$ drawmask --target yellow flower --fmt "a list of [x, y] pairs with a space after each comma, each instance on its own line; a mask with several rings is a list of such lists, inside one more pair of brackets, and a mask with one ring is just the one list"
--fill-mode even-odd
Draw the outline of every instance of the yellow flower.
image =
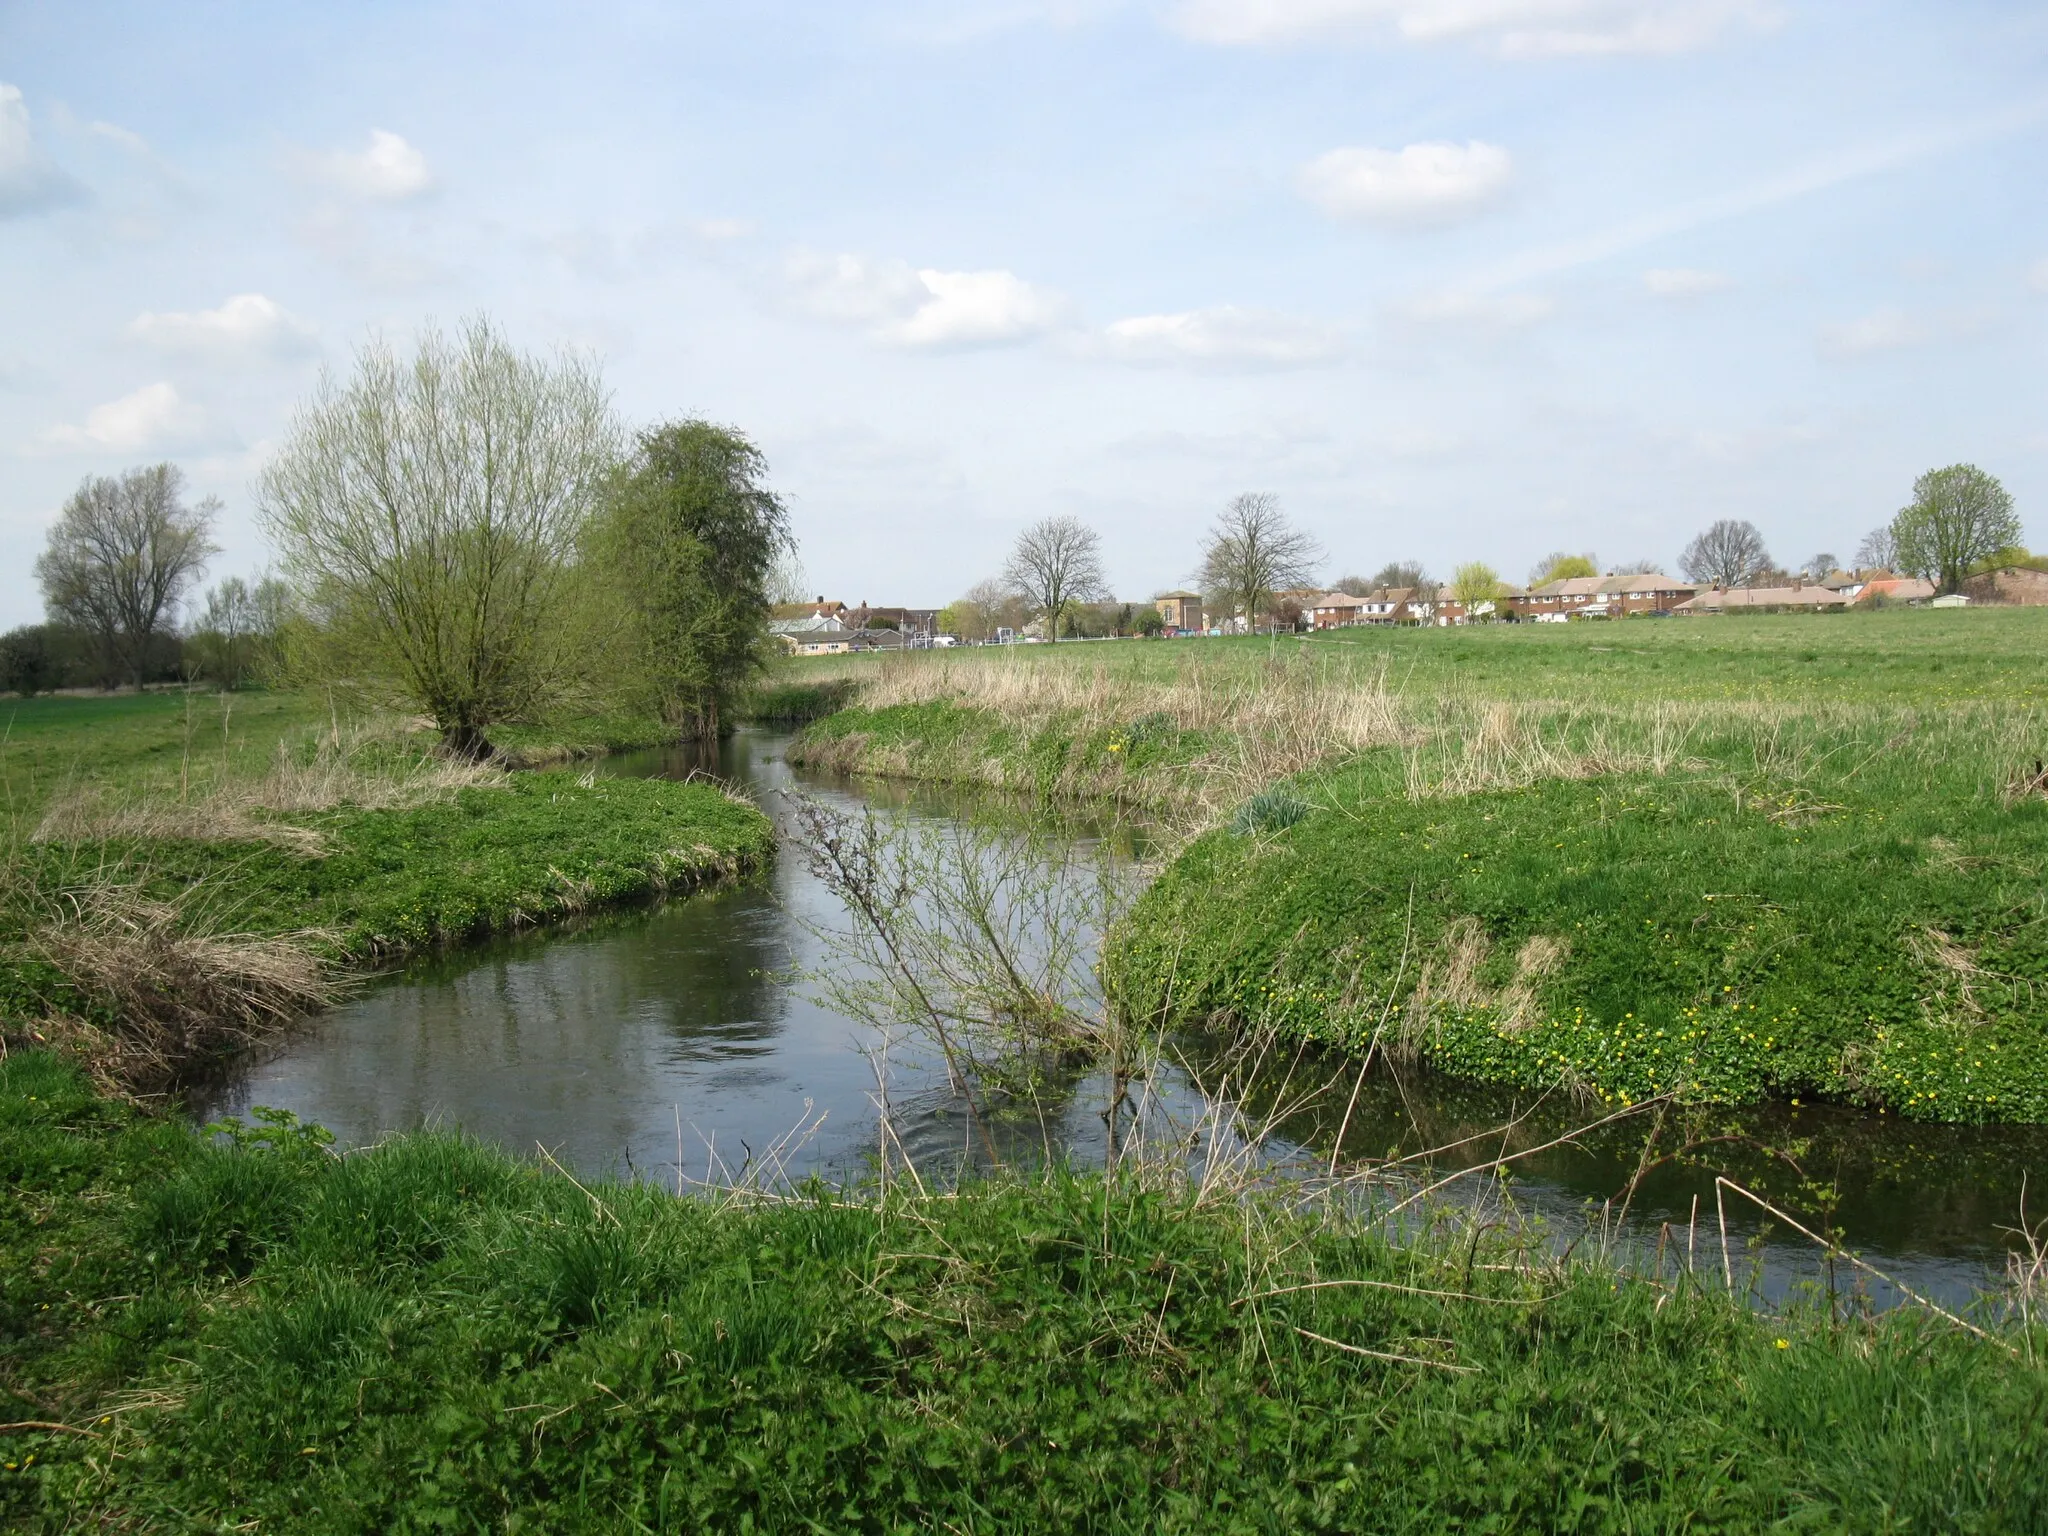
[[1783, 1338], [1779, 1338], [1775, 1340], [1775, 1347], [1781, 1350], [1789, 1349], [1789, 1344], [1787, 1340]]

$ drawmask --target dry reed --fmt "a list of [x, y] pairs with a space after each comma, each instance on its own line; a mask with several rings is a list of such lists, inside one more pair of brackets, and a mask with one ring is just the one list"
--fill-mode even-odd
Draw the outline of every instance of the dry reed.
[[92, 1006], [93, 1018], [59, 1017], [43, 1020], [37, 1035], [78, 1055], [103, 1089], [129, 1093], [161, 1090], [192, 1063], [213, 1059], [257, 1042], [307, 1013], [332, 1003], [345, 984], [317, 953], [324, 935], [312, 931], [275, 937], [205, 931], [198, 886], [169, 901], [153, 900], [134, 886], [97, 878], [55, 898], [50, 915], [30, 932], [29, 950], [55, 968]]

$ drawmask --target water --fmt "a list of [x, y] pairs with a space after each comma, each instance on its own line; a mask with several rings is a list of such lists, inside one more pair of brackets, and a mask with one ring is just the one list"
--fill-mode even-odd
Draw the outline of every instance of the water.
[[[837, 902], [790, 849], [764, 878], [641, 911], [422, 960], [374, 983], [227, 1079], [195, 1088], [188, 1104], [203, 1120], [272, 1105], [329, 1128], [348, 1147], [427, 1125], [458, 1127], [519, 1152], [542, 1150], [569, 1167], [685, 1184], [771, 1168], [791, 1178], [866, 1176], [878, 1147], [878, 1073], [886, 1082], [894, 1136], [911, 1158], [940, 1175], [978, 1157], [979, 1136], [933, 1055], [900, 1042], [878, 1063], [874, 1033], [818, 1004], [798, 976], [829, 958], [822, 932], [845, 922]], [[1267, 1156], [1297, 1166], [1322, 1166], [1342, 1125], [1346, 1155], [1408, 1155], [1491, 1133], [1434, 1164], [1442, 1172], [1511, 1152], [1515, 1206], [1547, 1223], [1556, 1242], [1618, 1232], [1643, 1257], [1662, 1242], [1671, 1263], [1687, 1248], [1702, 1269], [1723, 1263], [1712, 1173], [1677, 1161], [1651, 1167], [1620, 1217], [1618, 1198], [1643, 1161], [1644, 1124], [1613, 1126], [1572, 1145], [1539, 1150], [1583, 1119], [1573, 1108], [1411, 1074], [1375, 1073], [1352, 1099], [1357, 1063], [1301, 1053], [1248, 1070], [1210, 1042], [1190, 1037], [1138, 1092], [1162, 1123], [1193, 1128], [1204, 1116], [1204, 1082], [1271, 1127]], [[1834, 1225], [1869, 1262], [1917, 1289], [1955, 1302], [2002, 1274], [2028, 1184], [2047, 1199], [2048, 1131], [1920, 1126], [1831, 1108], [1774, 1108], [1715, 1118], [1697, 1133], [1739, 1136], [1697, 1150], [1716, 1169], [1773, 1197], [1811, 1226]], [[963, 810], [958, 796], [801, 776], [782, 760], [784, 735], [747, 730], [715, 748], [631, 754], [606, 761], [602, 772], [680, 777], [707, 770], [747, 787], [781, 823], [792, 787], [847, 810], [873, 804], [893, 816], [944, 822]], [[1002, 1156], [1103, 1160], [1108, 1082], [1088, 1073], [992, 1128]], [[1762, 1214], [1724, 1193], [1732, 1268], [1741, 1277], [1757, 1237], [1767, 1293], [1828, 1275], [1819, 1249], [1781, 1227], [1760, 1237]], [[1464, 1180], [1446, 1193], [1497, 1204], [1502, 1187], [1490, 1178]], [[1813, 1194], [1820, 1185], [1839, 1191], [1830, 1209]], [[1674, 1150], [1669, 1130], [1651, 1157]]]

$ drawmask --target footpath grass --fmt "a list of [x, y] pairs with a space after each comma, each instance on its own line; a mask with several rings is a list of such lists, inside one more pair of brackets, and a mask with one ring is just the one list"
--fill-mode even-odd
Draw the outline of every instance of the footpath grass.
[[1249, 1023], [1356, 1049], [1375, 1039], [1465, 1077], [1631, 1102], [1663, 1092], [1707, 1103], [1818, 1095], [1933, 1120], [2048, 1120], [2048, 795], [2026, 789], [2048, 755], [2048, 614], [2011, 610], [1349, 633], [1313, 639], [1046, 647], [985, 657], [906, 657], [867, 671], [853, 706], [806, 729], [795, 757], [856, 771], [998, 783], [1047, 795], [1110, 795], [1162, 816], [1181, 846], [1106, 950], [1119, 999], [1142, 1016]]
[[213, 1140], [100, 1100], [54, 1058], [30, 1053], [0, 1062], [0, 1382], [12, 1407], [0, 1439], [0, 1520], [20, 1529], [1034, 1532], [2034, 1530], [2048, 1501], [2048, 1379], [2018, 1325], [1992, 1322], [1989, 1340], [1919, 1314], [1756, 1316], [1709, 1286], [1631, 1278], [1592, 1264], [1549, 1262], [1458, 1227], [1397, 1246], [1354, 1222], [1234, 1197], [1204, 1205], [1179, 1183], [1081, 1174], [971, 1185], [949, 1196], [799, 1193], [787, 1199], [678, 1199], [646, 1186], [584, 1185], [459, 1139], [423, 1134], [336, 1159], [306, 1130], [271, 1121]]

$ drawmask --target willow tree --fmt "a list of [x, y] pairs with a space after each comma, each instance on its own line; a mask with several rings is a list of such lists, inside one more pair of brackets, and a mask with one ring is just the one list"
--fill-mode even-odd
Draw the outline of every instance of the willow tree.
[[641, 431], [630, 460], [615, 476], [583, 542], [590, 620], [602, 635], [608, 685], [623, 704], [658, 714], [682, 736], [714, 736], [730, 716], [733, 699], [765, 662], [768, 618], [778, 570], [792, 563], [795, 551], [785, 506], [768, 486], [766, 459], [744, 434], [695, 418]]
[[490, 756], [489, 727], [543, 708], [572, 684], [580, 657], [568, 619], [576, 543], [618, 459], [619, 435], [598, 367], [575, 353], [538, 357], [515, 350], [487, 320], [478, 316], [451, 338], [430, 327], [408, 359], [380, 341], [364, 348], [346, 382], [325, 375], [313, 399], [296, 414], [284, 447], [261, 476], [259, 508], [307, 616], [299, 662], [316, 676], [380, 693], [431, 716], [451, 753]]

